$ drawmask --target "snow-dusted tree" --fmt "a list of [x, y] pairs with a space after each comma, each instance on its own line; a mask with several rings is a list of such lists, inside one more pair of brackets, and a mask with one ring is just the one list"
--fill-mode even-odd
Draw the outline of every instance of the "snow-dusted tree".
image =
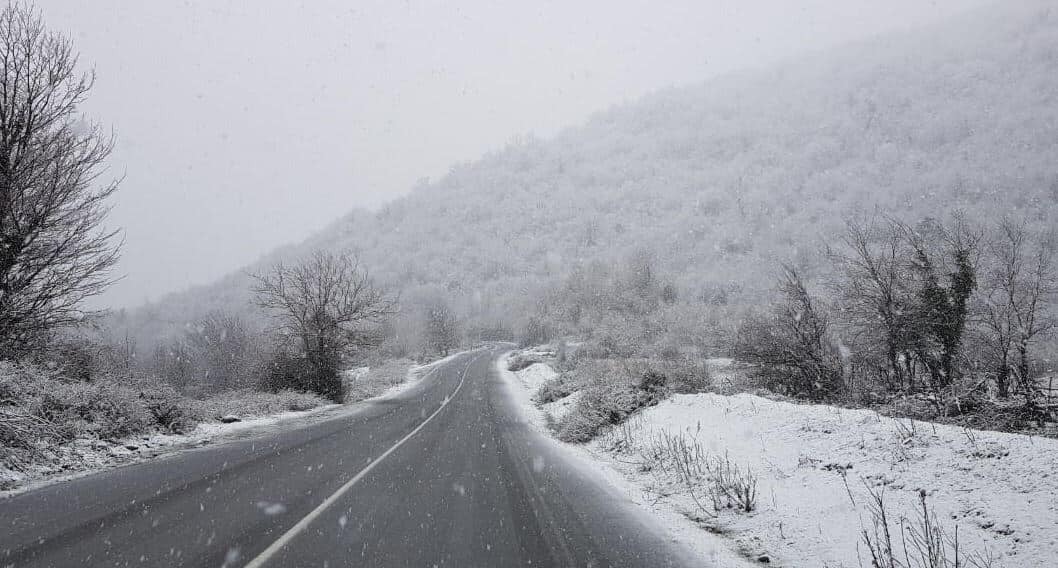
[[165, 344], [159, 345], [155, 348], [151, 365], [151, 371], [167, 382], [177, 387], [185, 387], [191, 384], [194, 379], [195, 372], [194, 365], [194, 356], [186, 341], [182, 338], [178, 338]]
[[950, 229], [934, 219], [927, 219], [914, 228], [898, 222], [892, 225], [903, 234], [910, 249], [909, 273], [915, 294], [910, 317], [912, 324], [910, 331], [913, 353], [929, 374], [931, 386], [935, 389], [951, 386], [960, 373], [958, 363], [969, 316], [970, 299], [977, 286], [977, 257], [981, 234], [957, 214]]
[[950, 386], [959, 373], [958, 364], [969, 316], [970, 299], [976, 288], [976, 267], [980, 234], [956, 214], [950, 227], [934, 219], [925, 219], [914, 227], [892, 217], [880, 222], [848, 222], [842, 250], [829, 251], [841, 277], [834, 283], [842, 303], [841, 314], [859, 358], [874, 366], [893, 388], [915, 389], [918, 377], [928, 378], [930, 388], [938, 389]]
[[549, 325], [539, 316], [534, 315], [529, 317], [522, 327], [518, 335], [518, 344], [524, 347], [539, 345], [550, 342], [553, 336], [553, 332]]
[[997, 231], [987, 248], [989, 267], [985, 276], [986, 294], [983, 300], [985, 339], [994, 360], [997, 388], [1001, 396], [1008, 396], [1012, 381], [1021, 394], [1031, 397], [1035, 394], [1035, 385], [1030, 376], [1030, 349], [1036, 340], [1055, 329], [1058, 323], [1051, 305], [1058, 291], [1058, 276], [1054, 267], [1055, 239], [1054, 234], [1032, 235], [1021, 222], [1004, 219], [999, 223]]
[[425, 347], [430, 351], [446, 356], [459, 345], [459, 329], [457, 320], [453, 311], [447, 302], [440, 300], [435, 300], [426, 306], [425, 320], [426, 324]]
[[845, 388], [842, 359], [831, 334], [828, 317], [808, 292], [798, 272], [792, 266], [784, 266], [779, 288], [783, 299], [773, 307], [770, 314], [749, 316], [740, 326], [735, 343], [735, 354], [739, 359], [756, 365], [756, 373], [764, 382], [766, 387], [788, 394], [820, 400], [833, 398], [843, 392]]
[[279, 333], [295, 342], [310, 370], [304, 387], [339, 402], [344, 398], [343, 386], [338, 371], [342, 357], [349, 348], [376, 343], [378, 336], [370, 331], [369, 326], [380, 323], [395, 311], [397, 302], [374, 284], [353, 254], [317, 251], [293, 267], [278, 262], [268, 272], [252, 275], [256, 282], [253, 289], [257, 304], [275, 316]]
[[38, 10], [19, 3], [9, 3], [0, 13], [0, 155], [0, 354], [11, 356], [24, 350], [53, 328], [82, 323], [88, 314], [82, 305], [84, 299], [99, 294], [111, 283], [110, 271], [117, 260], [120, 246], [116, 232], [102, 228], [108, 211], [106, 201], [117, 188], [117, 182], [97, 184], [113, 145], [112, 138], [96, 125], [86, 122], [77, 110], [94, 84], [94, 74], [77, 72], [78, 57], [67, 37], [48, 31]]
[[239, 317], [225, 312], [213, 311], [202, 318], [187, 332], [185, 341], [197, 370], [199, 379], [210, 388], [225, 389], [244, 386], [248, 383], [253, 365], [254, 337], [243, 320]]
[[835, 292], [841, 298], [843, 319], [850, 331], [849, 337], [860, 348], [861, 357], [873, 359], [870, 354], [880, 350], [881, 361], [875, 365], [892, 386], [913, 388], [914, 371], [909, 353], [912, 346], [912, 312], [913, 294], [910, 289], [907, 269], [907, 253], [903, 233], [894, 222], [880, 223], [874, 220], [864, 222], [848, 220], [842, 241], [842, 247], [828, 250], [828, 256], [838, 269], [839, 277], [834, 283]]

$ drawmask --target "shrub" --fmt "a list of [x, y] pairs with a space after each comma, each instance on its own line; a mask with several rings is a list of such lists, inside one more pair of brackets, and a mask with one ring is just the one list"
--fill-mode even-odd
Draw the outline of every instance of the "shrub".
[[72, 438], [84, 432], [101, 439], [116, 439], [143, 432], [152, 423], [152, 419], [138, 397], [136, 391], [109, 381], [103, 381], [92, 383], [72, 382], [51, 379], [36, 400], [31, 402], [30, 408], [40, 417], [56, 425], [64, 435]]
[[404, 382], [408, 379], [409, 371], [414, 362], [409, 359], [381, 359], [370, 361], [370, 367], [366, 373], [360, 374], [342, 373], [346, 384], [346, 402], [353, 402], [381, 395], [388, 389]]
[[[97, 432], [99, 437], [109, 439], [120, 438], [140, 433], [148, 429], [152, 422], [151, 416], [133, 390], [115, 383], [105, 382], [98, 384], [100, 388], [89, 391], [92, 396], [88, 398], [85, 405], [78, 407], [81, 413], [88, 416], [90, 421], [100, 426]], [[84, 383], [73, 383], [79, 387]]]
[[260, 416], [282, 412], [303, 411], [328, 404], [327, 400], [316, 394], [289, 390], [274, 392], [264, 392], [248, 390], [234, 390], [196, 402], [198, 416], [204, 419], [218, 419], [226, 415], [247, 416]]
[[647, 371], [642, 376], [639, 382], [638, 387], [640, 390], [648, 393], [655, 393], [666, 389], [668, 381], [665, 375], [662, 374], [655, 371]]
[[550, 325], [537, 316], [531, 316], [517, 335], [518, 343], [521, 347], [526, 347], [548, 343], [553, 338], [553, 331]]
[[667, 376], [668, 387], [673, 393], [682, 394], [693, 394], [707, 391], [712, 385], [712, 379], [705, 361], [694, 362], [688, 359], [678, 359], [661, 365], [659, 370]]
[[655, 405], [666, 397], [669, 391], [664, 375], [652, 372], [646, 372], [636, 381], [620, 378], [620, 376], [599, 377], [584, 390], [584, 395], [578, 402], [574, 409], [558, 422], [557, 436], [563, 441], [581, 443], [589, 441], [598, 435], [606, 427], [622, 423], [633, 413], [644, 407]]
[[536, 363], [540, 362], [539, 359], [523, 354], [519, 354], [511, 358], [508, 364], [508, 370], [512, 372], [518, 372], [527, 368]]
[[783, 295], [783, 301], [774, 306], [771, 314], [764, 316], [752, 315], [744, 320], [737, 333], [734, 351], [737, 358], [755, 365], [755, 373], [765, 388], [787, 395], [819, 400], [832, 399], [845, 392], [845, 377], [840, 353], [831, 335], [827, 314], [811, 298], [800, 277], [791, 267], [786, 267], [780, 289]]
[[555, 377], [547, 381], [538, 389], [534, 399], [539, 404], [545, 404], [557, 401], [570, 395], [572, 391], [567, 375], [560, 374]]
[[16, 429], [30, 421], [38, 424], [41, 433], [35, 440], [59, 443], [85, 434], [102, 439], [115, 439], [139, 433], [149, 428], [153, 421], [135, 389], [109, 380], [90, 382], [68, 381], [55, 374], [27, 364], [0, 363], [0, 405], [10, 418], [12, 429]]
[[198, 421], [191, 403], [169, 386], [161, 386], [140, 394], [146, 408], [156, 425], [166, 431], [174, 433], [187, 433], [194, 429]]
[[262, 386], [266, 391], [276, 392], [287, 390], [307, 390], [308, 376], [312, 374], [312, 370], [308, 360], [283, 349], [278, 349], [272, 355], [262, 372]]
[[325, 353], [314, 359], [279, 348], [273, 354], [261, 373], [263, 377], [262, 386], [267, 391], [275, 392], [290, 390], [316, 393], [340, 404], [345, 398], [345, 385], [340, 372], [340, 360], [332, 353]]
[[[0, 407], [0, 451], [6, 448], [35, 449], [39, 440], [44, 439], [55, 439], [60, 437], [53, 424], [20, 408], [14, 407]], [[4, 454], [0, 452], [0, 457]]]

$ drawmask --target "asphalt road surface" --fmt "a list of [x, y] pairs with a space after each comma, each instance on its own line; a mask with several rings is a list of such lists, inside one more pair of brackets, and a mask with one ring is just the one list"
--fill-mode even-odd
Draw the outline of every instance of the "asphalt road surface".
[[521, 420], [505, 384], [494, 368], [499, 350], [482, 349], [465, 353], [439, 365], [418, 384], [397, 396], [364, 403], [334, 419], [186, 452], [52, 485], [0, 501], [0, 566], [270, 566], [415, 566], [494, 567], [517, 566], [698, 566], [685, 549], [667, 539], [629, 503], [585, 468], [563, 457], [553, 443]]

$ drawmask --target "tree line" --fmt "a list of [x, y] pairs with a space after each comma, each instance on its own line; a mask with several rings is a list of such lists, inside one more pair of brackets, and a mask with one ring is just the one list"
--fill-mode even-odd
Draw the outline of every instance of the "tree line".
[[781, 392], [821, 400], [892, 393], [928, 393], [950, 398], [988, 392], [1002, 398], [1021, 396], [1028, 405], [1037, 404], [1042, 392], [1040, 362], [1032, 352], [1056, 327], [1055, 233], [1030, 230], [1024, 222], [1004, 218], [990, 227], [979, 227], [957, 214], [948, 222], [928, 218], [913, 225], [892, 217], [848, 221], [843, 235], [823, 252], [827, 268], [820, 274], [821, 293], [810, 294], [803, 269], [784, 264], [778, 287], [779, 299], [767, 312], [749, 315], [739, 326], [734, 343], [735, 356], [756, 366], [756, 374], [770, 387]]

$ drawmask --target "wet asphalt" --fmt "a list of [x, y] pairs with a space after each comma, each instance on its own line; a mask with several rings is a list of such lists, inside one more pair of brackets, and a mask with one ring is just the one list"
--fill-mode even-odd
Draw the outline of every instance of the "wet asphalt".
[[0, 566], [184, 566], [194, 567], [327, 566], [501, 567], [512, 566], [703, 566], [589, 468], [573, 459], [523, 420], [495, 366], [500, 348], [485, 348], [462, 354], [436, 366], [422, 381], [397, 396], [362, 403], [334, 418], [180, 453], [63, 482], [0, 500]]

